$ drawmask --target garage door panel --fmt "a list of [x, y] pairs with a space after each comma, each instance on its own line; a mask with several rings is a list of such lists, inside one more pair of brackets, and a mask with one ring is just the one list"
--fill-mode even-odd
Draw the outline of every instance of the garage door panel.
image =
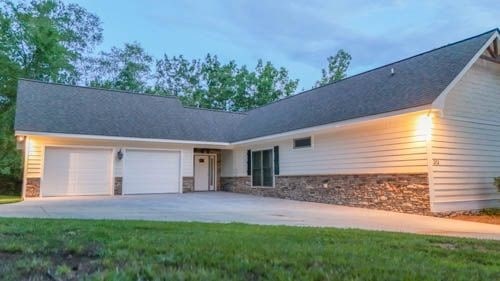
[[180, 184], [180, 153], [171, 151], [156, 151], [134, 150], [127, 150], [124, 159], [123, 188], [124, 194], [136, 194], [159, 193], [178, 193]]
[[112, 155], [111, 150], [107, 149], [64, 148], [51, 147], [46, 149], [45, 154], [44, 175], [41, 188], [42, 196], [90, 195], [103, 195], [110, 194], [111, 184], [111, 167]]

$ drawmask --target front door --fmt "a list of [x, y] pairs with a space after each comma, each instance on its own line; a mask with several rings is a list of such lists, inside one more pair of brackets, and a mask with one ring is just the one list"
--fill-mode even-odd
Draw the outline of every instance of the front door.
[[206, 191], [215, 190], [215, 155], [194, 155], [194, 191]]

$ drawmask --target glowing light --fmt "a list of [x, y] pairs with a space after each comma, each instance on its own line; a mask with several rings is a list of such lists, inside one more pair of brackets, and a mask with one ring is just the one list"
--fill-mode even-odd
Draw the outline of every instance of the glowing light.
[[430, 141], [432, 138], [432, 130], [433, 124], [431, 115], [424, 115], [419, 118], [418, 122], [417, 131], [417, 135], [421, 137], [423, 139], [421, 140]]
[[24, 136], [20, 135], [18, 136], [17, 137], [17, 141], [19, 142], [23, 142], [25, 138]]

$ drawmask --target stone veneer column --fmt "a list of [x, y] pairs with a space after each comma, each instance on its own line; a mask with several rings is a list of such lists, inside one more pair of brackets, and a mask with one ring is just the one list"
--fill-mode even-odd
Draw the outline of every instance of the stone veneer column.
[[27, 178], [26, 181], [25, 197], [40, 197], [40, 178]]
[[251, 188], [251, 177], [234, 177], [222, 179], [223, 190], [234, 192], [304, 201], [352, 206], [419, 214], [430, 214], [430, 204], [428, 180], [428, 174], [373, 174], [351, 175], [281, 176], [275, 176], [275, 188]]
[[123, 178], [121, 177], [115, 177], [114, 180], [114, 195], [122, 195]]
[[190, 192], [194, 191], [194, 177], [183, 177], [183, 183], [182, 181], [183, 190], [184, 194], [186, 192]]

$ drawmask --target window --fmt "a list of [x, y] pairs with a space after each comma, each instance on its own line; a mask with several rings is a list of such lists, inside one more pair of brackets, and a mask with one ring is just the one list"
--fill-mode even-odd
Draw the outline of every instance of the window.
[[311, 137], [307, 137], [305, 138], [294, 139], [293, 141], [294, 143], [294, 149], [303, 148], [307, 148], [311, 147], [312, 141], [311, 142]]
[[252, 151], [252, 186], [258, 186], [273, 187], [273, 149], [257, 151]]

